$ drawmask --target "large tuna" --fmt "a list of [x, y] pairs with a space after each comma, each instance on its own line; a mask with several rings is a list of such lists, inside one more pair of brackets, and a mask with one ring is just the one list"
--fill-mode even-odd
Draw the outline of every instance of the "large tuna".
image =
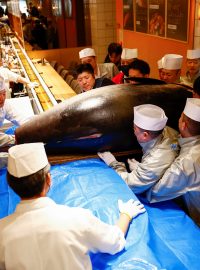
[[45, 143], [47, 151], [60, 152], [66, 153], [71, 152], [94, 152], [107, 149], [114, 150], [125, 150], [134, 148], [137, 144], [134, 136], [132, 127], [133, 117], [133, 106], [148, 103], [157, 105], [163, 108], [169, 118], [168, 125], [177, 129], [178, 124], [178, 120], [184, 108], [187, 97], [191, 97], [192, 93], [187, 90], [184, 86], [171, 84], [161, 85], [139, 85], [123, 84], [104, 87], [81, 94], [71, 98], [63, 102], [34, 118], [30, 121], [16, 129], [16, 137], [17, 143], [24, 143], [41, 141]]

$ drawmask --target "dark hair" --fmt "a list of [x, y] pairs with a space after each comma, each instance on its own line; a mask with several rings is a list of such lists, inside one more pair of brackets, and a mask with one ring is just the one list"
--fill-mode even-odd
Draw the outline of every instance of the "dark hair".
[[137, 70], [139, 70], [141, 74], [145, 75], [150, 74], [150, 67], [148, 63], [143, 60], [137, 59], [136, 59], [128, 65], [128, 70], [132, 69]]
[[94, 70], [92, 66], [90, 65], [92, 64], [86, 63], [84, 64], [80, 64], [76, 67], [75, 74], [75, 78], [77, 78], [79, 74], [84, 73], [82, 72], [87, 72], [94, 76]]
[[191, 136], [195, 136], [200, 135], [200, 122], [194, 120], [190, 118], [183, 113], [183, 122], [184, 120], [187, 126], [187, 128]]
[[7, 173], [7, 180], [9, 185], [15, 192], [17, 194], [22, 198], [31, 198], [35, 196], [40, 195], [43, 189], [45, 182], [47, 174], [48, 173], [50, 169], [50, 165], [48, 164], [47, 166], [35, 173], [28, 176], [18, 178], [13, 176], [8, 172]]
[[196, 78], [193, 84], [193, 91], [199, 95], [200, 95], [200, 76]]
[[111, 55], [114, 53], [117, 55], [121, 55], [122, 53], [122, 48], [121, 44], [117, 43], [110, 43], [108, 47], [108, 54]]

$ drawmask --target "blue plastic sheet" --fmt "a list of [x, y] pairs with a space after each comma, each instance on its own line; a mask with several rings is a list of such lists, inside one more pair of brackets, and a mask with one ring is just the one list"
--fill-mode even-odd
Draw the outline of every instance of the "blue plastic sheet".
[[[200, 230], [194, 223], [177, 205], [169, 201], [168, 202], [146, 205], [147, 212], [134, 219], [131, 224], [126, 238], [127, 240], [125, 250], [113, 256], [106, 254], [91, 254], [91, 258], [94, 270], [114, 269], [119, 270], [126, 269], [169, 270], [181, 270], [190, 269], [194, 270], [199, 269], [200, 258], [199, 257], [200, 235]], [[79, 206], [89, 209], [98, 217], [102, 220], [110, 224], [114, 224], [119, 215], [117, 204], [118, 198], [126, 201], [131, 198], [136, 199], [136, 197], [115, 171], [98, 159], [87, 159], [54, 166], [51, 167], [51, 172], [53, 183], [48, 195], [58, 203], [70, 206]], [[16, 205], [19, 201], [19, 197], [8, 187], [5, 178], [6, 170], [0, 170], [0, 218], [4, 217], [13, 212]]]

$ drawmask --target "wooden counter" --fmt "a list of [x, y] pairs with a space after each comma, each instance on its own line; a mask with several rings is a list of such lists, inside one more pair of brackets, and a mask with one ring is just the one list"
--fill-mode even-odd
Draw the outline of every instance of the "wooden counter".
[[[76, 153], [78, 154], [66, 154], [52, 155], [48, 155], [48, 159], [51, 165], [60, 164], [67, 162], [69, 162], [77, 160], [81, 160], [91, 158], [99, 158], [97, 154], [80, 154]], [[141, 157], [142, 153], [141, 149], [134, 149], [129, 151], [113, 152], [113, 153], [116, 158], [121, 157], [131, 157], [131, 158], [135, 157], [139, 155], [140, 155]]]
[[56, 71], [47, 61], [43, 66], [42, 63], [39, 63], [33, 59], [32, 60], [32, 61], [35, 67], [43, 80], [47, 86], [54, 97], [55, 97], [56, 101], [63, 101], [71, 97], [76, 95], [76, 93], [74, 91], [65, 81]]

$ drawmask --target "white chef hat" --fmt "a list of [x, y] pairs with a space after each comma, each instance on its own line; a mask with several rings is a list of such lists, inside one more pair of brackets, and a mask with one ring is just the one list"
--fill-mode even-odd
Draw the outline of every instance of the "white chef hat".
[[157, 63], [158, 69], [162, 69], [163, 68], [162, 65], [162, 59], [158, 60]]
[[200, 58], [200, 49], [196, 49], [192, 50], [187, 50], [187, 59], [196, 59]]
[[151, 131], [155, 131], [162, 130], [165, 126], [167, 122], [168, 118], [167, 118], [163, 109], [155, 105], [149, 104], [142, 104], [144, 105], [135, 106], [134, 109], [134, 124], [140, 128]]
[[194, 120], [200, 122], [200, 99], [196, 98], [187, 98], [186, 104], [183, 112], [185, 115]]
[[4, 78], [0, 76], [0, 92], [5, 90], [6, 89], [5, 82]]
[[90, 48], [84, 48], [86, 49], [81, 49], [83, 50], [79, 51], [79, 57], [80, 59], [86, 57], [92, 56], [96, 56], [95, 51], [94, 49]]
[[170, 70], [177, 70], [181, 69], [183, 58], [183, 56], [176, 54], [167, 54], [163, 57], [162, 58], [162, 68]]
[[26, 144], [16, 145], [10, 148], [8, 152], [8, 172], [13, 176], [19, 178], [31, 175], [42, 169], [47, 165], [48, 165], [48, 161], [44, 147], [44, 143], [30, 143]]
[[135, 49], [123, 48], [122, 55], [121, 54], [121, 59], [129, 60], [130, 59], [137, 58], [138, 56], [138, 50], [136, 47]]

